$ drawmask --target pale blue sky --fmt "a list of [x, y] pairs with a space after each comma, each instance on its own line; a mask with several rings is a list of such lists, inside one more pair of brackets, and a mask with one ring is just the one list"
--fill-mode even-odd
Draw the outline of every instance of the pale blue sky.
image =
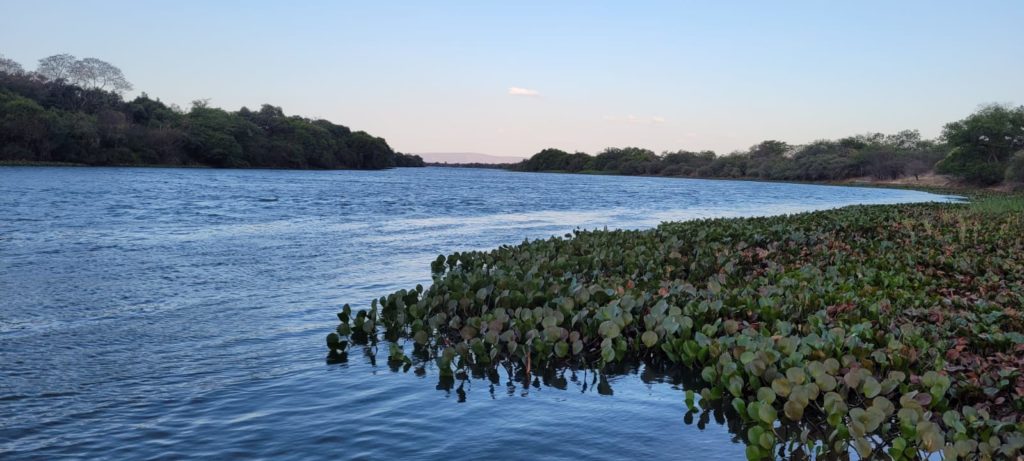
[[[407, 152], [468, 152], [528, 156], [546, 147], [595, 152], [605, 147], [633, 145], [656, 150], [713, 149], [723, 154], [770, 138], [795, 143], [867, 132], [918, 129], [927, 137], [937, 136], [943, 123], [965, 117], [983, 103], [1024, 103], [1024, 1], [666, 2], [424, 2], [90, 1], [0, 0], [0, 52], [32, 69], [39, 58], [62, 52], [107, 60], [120, 67], [139, 90], [186, 107], [191, 99], [211, 98], [211, 104], [231, 110], [268, 103], [284, 107], [286, 113], [323, 118], [385, 137], [394, 148]], [[510, 94], [510, 87], [536, 91], [538, 96]]]

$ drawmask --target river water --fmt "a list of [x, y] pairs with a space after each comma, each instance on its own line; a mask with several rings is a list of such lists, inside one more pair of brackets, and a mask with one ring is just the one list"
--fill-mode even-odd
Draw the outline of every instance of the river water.
[[591, 370], [562, 370], [526, 385], [503, 376], [473, 378], [457, 386], [440, 385], [436, 374], [393, 371], [386, 363], [387, 347], [356, 349], [346, 363], [327, 364], [324, 337], [338, 324], [335, 314], [343, 303], [364, 307], [375, 297], [430, 281], [429, 264], [438, 254], [493, 247], [565, 233], [575, 228], [648, 228], [666, 220], [780, 214], [858, 204], [946, 200], [941, 196], [912, 191], [773, 183], [522, 173], [473, 169], [426, 168], [379, 171], [319, 171], [0, 167], [0, 458], [165, 459], [190, 458], [359, 459], [615, 459], [630, 458], [743, 459], [744, 444], [722, 415], [687, 415], [683, 390], [696, 384], [679, 371], [626, 368], [595, 382]]

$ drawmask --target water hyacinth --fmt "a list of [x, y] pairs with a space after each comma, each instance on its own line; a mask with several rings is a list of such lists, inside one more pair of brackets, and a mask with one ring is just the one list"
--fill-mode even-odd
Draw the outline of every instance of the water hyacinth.
[[[855, 207], [783, 217], [709, 220], [666, 224], [647, 231], [585, 231], [493, 250], [440, 256], [432, 263], [433, 285], [392, 293], [355, 312], [347, 305], [338, 315], [342, 323], [326, 338], [331, 357], [342, 357], [350, 341], [374, 341], [378, 335], [412, 338], [416, 355], [436, 362], [442, 376], [509, 363], [535, 368], [552, 364], [580, 364], [598, 367], [632, 359], [699, 370], [704, 388], [686, 393], [685, 404], [695, 412], [723, 403], [746, 423], [747, 455], [751, 459], [845, 454], [855, 450], [863, 458], [918, 459], [939, 453], [946, 459], [1012, 459], [1024, 454], [1024, 217], [1017, 197], [1007, 206], [984, 201], [973, 205], [941, 204]], [[388, 360], [408, 369], [413, 362], [394, 344]]]

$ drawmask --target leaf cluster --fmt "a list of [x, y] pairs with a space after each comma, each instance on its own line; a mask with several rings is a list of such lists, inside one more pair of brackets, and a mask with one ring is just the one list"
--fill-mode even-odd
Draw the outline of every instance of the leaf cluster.
[[704, 388], [685, 399], [696, 412], [726, 400], [747, 426], [748, 457], [756, 460], [784, 453], [825, 454], [857, 450], [861, 456], [913, 459], [940, 452], [948, 459], [1014, 459], [1024, 445], [1024, 386], [1021, 358], [1024, 351], [1024, 217], [1021, 196], [969, 204], [866, 206], [780, 217], [667, 223], [647, 231], [587, 231], [485, 251], [441, 255], [432, 263], [433, 285], [400, 291], [373, 301], [369, 310], [343, 309], [339, 330], [327, 336], [331, 355], [342, 354], [353, 330], [362, 335], [414, 338], [416, 354], [434, 360], [443, 375], [510, 362], [535, 368], [545, 364], [580, 364], [600, 367], [633, 360], [699, 369]]

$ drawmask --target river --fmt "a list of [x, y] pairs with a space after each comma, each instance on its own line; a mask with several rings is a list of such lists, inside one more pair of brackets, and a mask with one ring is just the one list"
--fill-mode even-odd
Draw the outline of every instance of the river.
[[386, 364], [387, 347], [355, 351], [346, 363], [327, 364], [324, 336], [335, 328], [341, 304], [365, 307], [372, 298], [430, 281], [429, 263], [439, 254], [492, 247], [567, 233], [575, 228], [648, 228], [668, 220], [789, 213], [850, 205], [946, 200], [941, 196], [916, 191], [755, 182], [523, 173], [475, 169], [430, 168], [377, 171], [320, 171], [106, 168], [0, 167], [0, 458], [165, 459], [189, 458], [478, 459], [743, 459], [744, 446], [721, 415], [687, 415], [683, 389], [693, 380], [680, 372], [628, 367], [595, 384], [592, 370], [563, 370], [526, 387], [503, 376], [474, 378], [456, 388], [439, 385], [437, 374], [394, 371]]

